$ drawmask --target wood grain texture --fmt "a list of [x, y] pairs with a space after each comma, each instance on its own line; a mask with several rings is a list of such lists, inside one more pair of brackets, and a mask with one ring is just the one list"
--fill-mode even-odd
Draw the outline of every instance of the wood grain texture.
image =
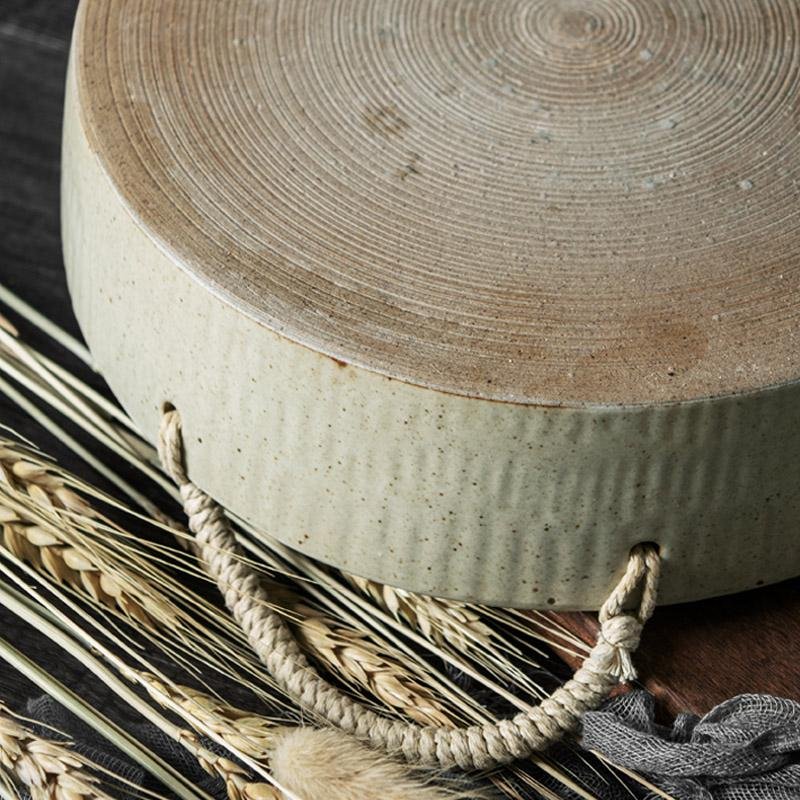
[[797, 103], [800, 86], [800, 12], [794, 0], [607, 2], [349, 0], [343, 3], [169, 0], [95, 1], [88, 3], [81, 55], [83, 103], [94, 145], [128, 205], [185, 269], [241, 311], [283, 335], [335, 358], [414, 384], [463, 395], [550, 405], [635, 404], [718, 396], [794, 381], [800, 376], [798, 337], [800, 216], [796, 212], [800, 166]]

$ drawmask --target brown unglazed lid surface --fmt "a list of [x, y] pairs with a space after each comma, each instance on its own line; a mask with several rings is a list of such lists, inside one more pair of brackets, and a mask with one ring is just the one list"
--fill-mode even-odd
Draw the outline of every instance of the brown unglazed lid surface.
[[800, 10], [795, 2], [656, 0], [650, 2], [495, 0], [204, 1], [96, 0], [88, 4], [79, 54], [86, 131], [125, 203], [181, 267], [237, 309], [282, 335], [338, 360], [414, 384], [465, 396], [551, 405], [648, 404], [741, 393], [799, 378], [800, 242], [798, 100], [800, 81]]

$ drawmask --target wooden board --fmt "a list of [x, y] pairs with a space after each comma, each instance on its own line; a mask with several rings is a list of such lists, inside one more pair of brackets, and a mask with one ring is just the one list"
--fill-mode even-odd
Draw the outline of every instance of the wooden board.
[[[753, 591], [697, 603], [659, 608], [646, 628], [639, 651], [635, 658], [641, 681], [657, 698], [661, 714], [667, 718], [685, 710], [701, 714], [734, 695], [746, 693], [766, 693], [800, 700], [800, 660], [797, 656], [797, 644], [800, 640], [800, 581], [795, 580]], [[588, 644], [594, 643], [598, 628], [596, 616], [590, 614], [550, 612], [551, 616]], [[578, 660], [562, 656], [574, 667]]]

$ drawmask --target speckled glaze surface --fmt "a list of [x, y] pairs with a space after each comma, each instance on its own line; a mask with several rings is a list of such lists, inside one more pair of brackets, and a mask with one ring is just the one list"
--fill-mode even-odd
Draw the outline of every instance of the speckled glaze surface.
[[[65, 259], [76, 313], [99, 368], [145, 434], [155, 439], [162, 403], [171, 401], [182, 414], [189, 474], [206, 491], [269, 535], [328, 563], [406, 589], [506, 606], [596, 609], [624, 567], [630, 546], [640, 541], [658, 541], [664, 558], [662, 602], [690, 600], [754, 587], [800, 574], [800, 389], [796, 352], [800, 217], [788, 204], [800, 173], [800, 144], [789, 106], [797, 93], [800, 22], [794, 4], [581, 2], [332, 3], [315, 16], [311, 3], [84, 1], [76, 26], [65, 113], [62, 201]], [[339, 136], [328, 115], [349, 91], [363, 140]], [[663, 104], [635, 123], [618, 71], [644, 95], [661, 92]], [[319, 69], [320, 108], [312, 109], [300, 54]], [[542, 41], [551, 60], [538, 98], [531, 95], [535, 69]], [[462, 143], [461, 178], [443, 169], [448, 141]], [[430, 16], [439, 14], [443, 39], [416, 49]], [[524, 147], [502, 126], [523, 116], [531, 132]], [[776, 36], [789, 42], [762, 73], [759, 59]], [[739, 108], [718, 107], [714, 126], [700, 113], [721, 94]], [[427, 127], [420, 110], [442, 108], [456, 117]], [[586, 120], [597, 127], [594, 162], [586, 148]], [[476, 97], [492, 94], [499, 107], [482, 115]], [[452, 71], [429, 60], [450, 47]], [[335, 41], [343, 48], [334, 80], [322, 68], [336, 62]], [[596, 82], [604, 74], [613, 85], [605, 100]], [[470, 125], [486, 127], [475, 140], [463, 138]], [[280, 53], [262, 52], [280, 31]], [[365, 78], [370, 64], [395, 64]], [[405, 173], [388, 168], [402, 153]], [[344, 144], [362, 155], [350, 165]], [[428, 98], [413, 106], [413, 89]]]

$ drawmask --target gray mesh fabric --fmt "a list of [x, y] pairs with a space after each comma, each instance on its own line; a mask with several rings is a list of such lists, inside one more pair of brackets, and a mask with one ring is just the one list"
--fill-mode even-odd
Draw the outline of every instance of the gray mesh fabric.
[[654, 723], [654, 698], [643, 690], [613, 699], [599, 711], [587, 714], [584, 719], [583, 746], [602, 753], [614, 762], [649, 776], [656, 784], [679, 800], [800, 800], [800, 703], [765, 695], [741, 695], [724, 702], [702, 717], [690, 714], [681, 714], [671, 728]]

